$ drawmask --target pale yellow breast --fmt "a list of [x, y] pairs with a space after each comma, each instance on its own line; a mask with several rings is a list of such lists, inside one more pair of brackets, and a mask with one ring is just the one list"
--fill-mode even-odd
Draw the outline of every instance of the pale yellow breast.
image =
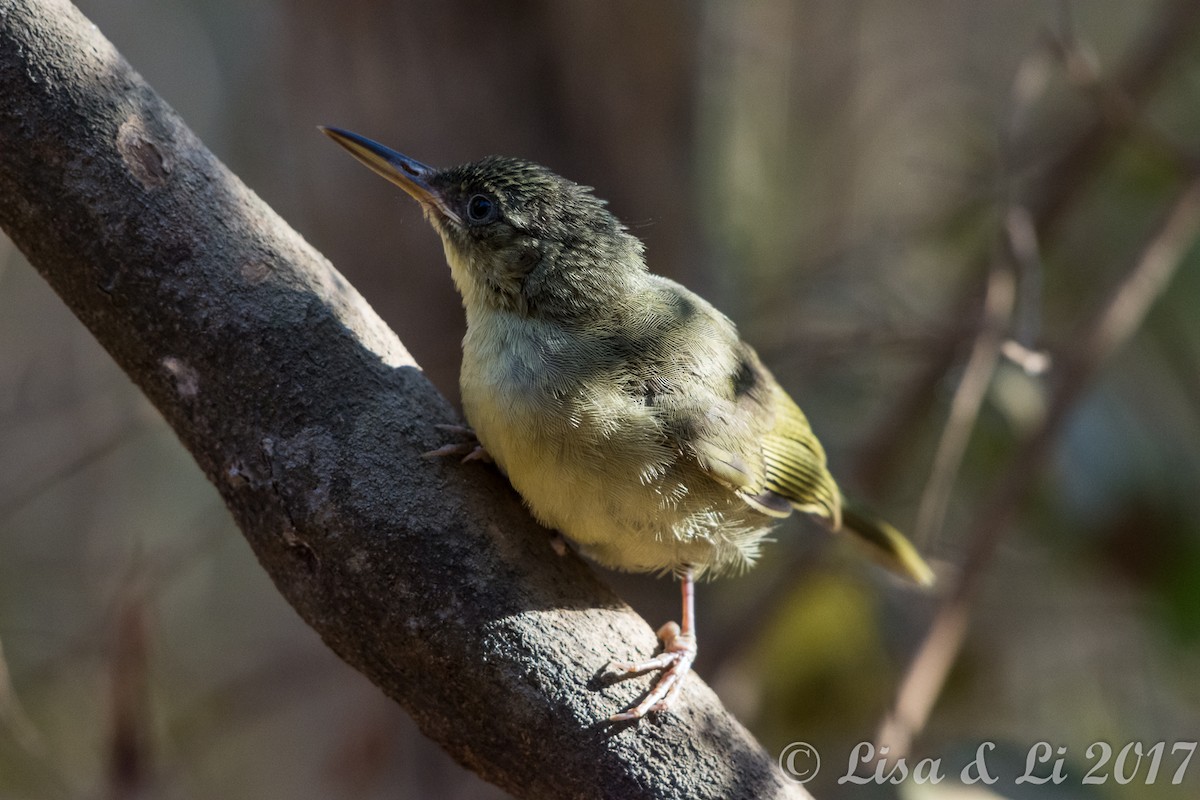
[[578, 544], [588, 555], [610, 567], [639, 571], [672, 569], [719, 559], [740, 564], [753, 554], [753, 543], [765, 529], [761, 519], [749, 521], [741, 503], [697, 492], [696, 481], [707, 481], [663, 434], [660, 421], [642, 401], [591, 377], [587, 382], [574, 381], [557, 365], [546, 364], [545, 342], [559, 333], [526, 318], [514, 325], [492, 318], [472, 320], [466, 337], [461, 381], [464, 410], [480, 441], [540, 521]]

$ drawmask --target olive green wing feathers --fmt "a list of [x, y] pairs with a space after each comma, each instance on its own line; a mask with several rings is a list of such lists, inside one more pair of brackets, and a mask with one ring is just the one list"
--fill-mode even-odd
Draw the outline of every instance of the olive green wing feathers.
[[826, 465], [826, 456], [807, 419], [801, 410], [772, 378], [774, 423], [760, 440], [764, 468], [763, 487], [766, 491], [783, 498], [794, 508], [826, 520], [832, 530], [841, 528], [841, 494]]
[[771, 375], [748, 346], [743, 344], [731, 389], [739, 415], [750, 421], [756, 435], [739, 440], [758, 443], [753, 452], [731, 452], [708, 441], [701, 445], [702, 461], [716, 479], [728, 484], [746, 503], [769, 516], [786, 517], [795, 509], [821, 518], [832, 531], [849, 529], [871, 558], [889, 569], [923, 586], [933, 583], [933, 573], [910, 542], [892, 526], [848, 504], [827, 467], [825, 452], [802, 411]]
[[[833, 532], [848, 527], [876, 561], [922, 585], [932, 582], [932, 572], [908, 540], [890, 525], [846, 505], [842, 493], [827, 468], [826, 455], [803, 412], [762, 363], [755, 351], [741, 340], [733, 324], [701, 298], [668, 279], [655, 277], [652, 292], [641, 299], [621, 329], [646, 331], [638, 346], [626, 349], [643, 361], [636, 375], [655, 374], [663, 383], [647, 402], [660, 409], [664, 436], [683, 452], [690, 454], [704, 473], [733, 492], [748, 505], [767, 516], [783, 518], [798, 510], [821, 518]], [[677, 391], [675, 384], [688, 386], [687, 391]]]
[[805, 415], [764, 366], [752, 348], [734, 338], [733, 361], [715, 380], [723, 383], [712, 425], [696, 433], [692, 446], [700, 463], [712, 477], [730, 487], [749, 505], [770, 516], [786, 517], [795, 509], [821, 517], [835, 530], [841, 526], [841, 494], [826, 466], [826, 456]]

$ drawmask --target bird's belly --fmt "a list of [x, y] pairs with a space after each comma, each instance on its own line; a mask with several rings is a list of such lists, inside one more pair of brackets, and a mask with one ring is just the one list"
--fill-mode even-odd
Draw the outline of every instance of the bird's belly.
[[481, 443], [512, 483], [537, 519], [577, 544], [584, 553], [605, 566], [632, 571], [669, 571], [690, 567], [698, 573], [744, 568], [753, 558], [768, 521], [702, 473], [691, 459], [666, 447], [653, 421], [631, 409], [621, 414], [613, 404], [602, 404], [603, 414], [589, 413], [587, 407], [567, 402], [556, 408], [546, 396], [497, 388], [463, 386], [464, 409]]

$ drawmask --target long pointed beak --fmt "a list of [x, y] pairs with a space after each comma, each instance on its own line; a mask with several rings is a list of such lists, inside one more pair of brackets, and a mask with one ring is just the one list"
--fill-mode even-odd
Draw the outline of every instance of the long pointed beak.
[[317, 126], [320, 130], [374, 172], [400, 187], [425, 207], [433, 210], [461, 225], [461, 217], [448, 207], [440, 192], [432, 186], [431, 181], [437, 170], [356, 133], [333, 127]]

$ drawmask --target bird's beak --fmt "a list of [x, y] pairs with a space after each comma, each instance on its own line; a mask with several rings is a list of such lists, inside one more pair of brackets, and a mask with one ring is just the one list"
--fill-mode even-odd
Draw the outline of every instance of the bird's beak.
[[348, 151], [359, 161], [384, 178], [399, 186], [426, 208], [436, 210], [440, 215], [462, 225], [462, 220], [446, 203], [440, 192], [432, 186], [430, 181], [436, 172], [434, 168], [417, 161], [372, 140], [349, 131], [332, 127], [318, 126], [320, 130]]

